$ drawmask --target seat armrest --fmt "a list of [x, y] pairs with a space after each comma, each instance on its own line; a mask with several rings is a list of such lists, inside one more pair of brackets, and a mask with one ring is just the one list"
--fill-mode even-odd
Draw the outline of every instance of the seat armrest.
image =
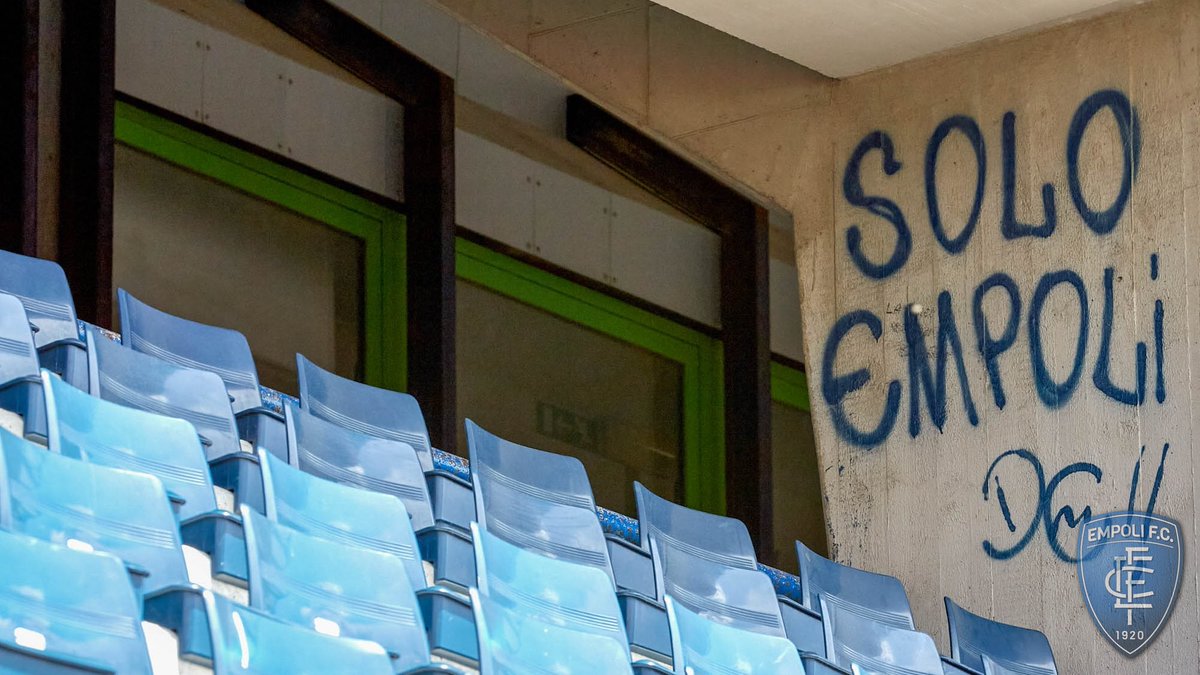
[[471, 664], [477, 668], [479, 660], [479, 650], [477, 630], [471, 604], [468, 598], [444, 588], [432, 587], [417, 591], [417, 597], [428, 636], [428, 641], [431, 649], [455, 660]]
[[632, 592], [650, 598], [658, 598], [653, 561], [649, 552], [614, 534], [606, 534], [605, 537], [615, 581], [618, 589]]
[[178, 635], [180, 657], [212, 666], [213, 650], [203, 589], [194, 585], [168, 587], [145, 597], [143, 601], [143, 616], [145, 620], [163, 627]]
[[852, 675], [849, 671], [838, 666], [823, 657], [818, 656], [810, 653], [801, 653], [801, 658], [804, 664], [806, 675]]
[[976, 670], [959, 663], [947, 656], [941, 656], [944, 675], [984, 675]]
[[257, 407], [239, 412], [235, 416], [240, 439], [249, 442], [255, 450], [264, 449], [287, 462], [288, 456], [286, 426], [283, 416], [271, 409], [264, 407]]
[[232, 492], [235, 497], [235, 505], [239, 506], [244, 504], [265, 515], [265, 499], [261, 466], [257, 456], [249, 453], [234, 452], [209, 461], [209, 467], [214, 485]]
[[180, 524], [183, 544], [193, 547], [207, 554], [212, 561], [212, 576], [241, 587], [247, 587], [249, 582], [248, 573], [247, 552], [243, 524], [240, 516], [220, 510], [194, 516]]
[[796, 646], [799, 651], [825, 657], [826, 653], [823, 625], [821, 617], [809, 609], [804, 607], [790, 598], [783, 596], [776, 596], [787, 637]]

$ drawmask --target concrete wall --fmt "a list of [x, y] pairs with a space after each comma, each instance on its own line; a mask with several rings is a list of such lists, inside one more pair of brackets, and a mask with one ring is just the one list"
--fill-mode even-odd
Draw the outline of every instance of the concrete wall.
[[1158, 642], [1131, 664], [1105, 641], [1091, 623], [1076, 580], [1074, 519], [1085, 513], [1148, 508], [1181, 522], [1188, 545], [1197, 540], [1193, 400], [1200, 384], [1190, 373], [1200, 357], [1200, 313], [1194, 301], [1197, 289], [1200, 68], [1200, 6], [1162, 0], [1147, 7], [1019, 40], [999, 43], [845, 81], [836, 88], [829, 112], [797, 158], [805, 170], [793, 206], [801, 238], [798, 255], [812, 397], [834, 555], [844, 562], [901, 576], [915, 602], [919, 627], [944, 636], [943, 594], [982, 614], [1047, 631], [1064, 672], [1195, 672], [1197, 665], [1197, 579], [1194, 558], [1188, 559], [1178, 605]]
[[[1119, 656], [1092, 625], [1075, 579], [1076, 518], [1133, 506], [1180, 520], [1189, 544], [1196, 538], [1193, 398], [1200, 390], [1190, 371], [1200, 352], [1200, 310], [1195, 309], [1200, 166], [1200, 6], [1168, 0], [1038, 34], [993, 42], [836, 83], [640, 0], [586, 3], [557, 0], [495, 1], [442, 0], [643, 127], [737, 182], [783, 205], [794, 215], [809, 379], [834, 557], [857, 566], [900, 575], [915, 602], [918, 627], [935, 635], [948, 653], [942, 595], [981, 614], [1047, 631], [1063, 672], [1195, 672], [1200, 654], [1196, 566], [1188, 558], [1179, 602], [1159, 641], [1133, 663]], [[864, 368], [865, 383], [846, 377]]]

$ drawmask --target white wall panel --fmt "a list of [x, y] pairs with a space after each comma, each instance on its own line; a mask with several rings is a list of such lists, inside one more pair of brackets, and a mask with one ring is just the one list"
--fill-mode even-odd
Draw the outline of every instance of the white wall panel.
[[461, 29], [459, 65], [456, 86], [458, 94], [486, 107], [536, 127], [545, 133], [561, 137], [565, 132], [565, 99], [573, 92], [552, 75], [535, 66], [494, 39], [463, 23]]
[[610, 232], [608, 211], [611, 197], [609, 192], [569, 175], [539, 164], [534, 175], [534, 195], [535, 253], [548, 261], [601, 281], [607, 280], [611, 271], [610, 248]]
[[617, 288], [709, 325], [719, 325], [719, 269], [720, 237], [699, 225], [682, 220], [638, 202], [614, 195], [611, 212], [613, 277]]
[[210, 126], [274, 152], [283, 152], [284, 106], [288, 61], [274, 53], [225, 33], [209, 29], [207, 39], [204, 66], [203, 121]]
[[453, 77], [458, 69], [458, 49], [459, 23], [452, 15], [422, 0], [388, 0], [384, 2], [380, 29], [382, 33], [442, 72]]
[[769, 265], [770, 289], [770, 342], [772, 352], [777, 353], [800, 362], [804, 362], [802, 340], [800, 302], [797, 270], [794, 266], [772, 259]]
[[204, 60], [204, 46], [211, 32], [207, 27], [176, 12], [143, 0], [119, 0], [116, 4], [116, 86], [122, 92], [150, 101], [169, 111], [199, 121], [202, 115], [202, 83]]
[[388, 184], [389, 176], [395, 182], [397, 175], [388, 168], [403, 162], [398, 147], [401, 121], [400, 106], [378, 94], [327, 76], [294, 63], [289, 63], [284, 112], [284, 153], [298, 161], [381, 194], [396, 194], [400, 188], [399, 182]]

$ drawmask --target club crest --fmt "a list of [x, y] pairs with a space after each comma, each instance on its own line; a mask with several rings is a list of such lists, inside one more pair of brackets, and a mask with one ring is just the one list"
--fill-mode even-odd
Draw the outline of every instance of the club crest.
[[1170, 519], [1138, 512], [1117, 512], [1092, 517], [1080, 530], [1078, 557], [1079, 579], [1084, 600], [1098, 628], [1121, 652], [1129, 656], [1137, 654], [1151, 642], [1165, 623], [1178, 593], [1182, 565], [1183, 545], [1178, 524]]

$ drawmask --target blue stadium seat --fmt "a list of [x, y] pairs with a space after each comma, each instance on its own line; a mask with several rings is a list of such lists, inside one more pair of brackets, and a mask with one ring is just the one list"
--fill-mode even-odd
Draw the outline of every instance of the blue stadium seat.
[[89, 329], [87, 333], [89, 386], [87, 390], [95, 396], [121, 405], [188, 421], [193, 425], [210, 460], [241, 451], [236, 422], [224, 382], [212, 371], [184, 367], [129, 349]]
[[[488, 531], [512, 543], [548, 556], [599, 569], [612, 578], [613, 572], [608, 554], [609, 548], [595, 512], [595, 504], [586, 470], [579, 460], [522, 446], [499, 438], [467, 419], [466, 428], [480, 529]], [[621, 590], [619, 595], [626, 621], [629, 640], [636, 650], [662, 660], [670, 660], [670, 642], [665, 610], [655, 596]]]
[[806, 607], [816, 612], [821, 610], [821, 596], [832, 596], [830, 603], [849, 602], [861, 610], [869, 611], [872, 620], [899, 628], [911, 630], [915, 629], [910, 603], [902, 583], [894, 577], [870, 572], [839, 564], [813, 552], [798, 540], [796, 544], [799, 561], [799, 575], [803, 600]]
[[90, 673], [150, 674], [151, 667], [140, 622], [141, 610], [140, 603], [120, 560], [108, 554], [83, 552], [23, 535], [0, 531], [0, 650], [0, 672], [49, 674]]
[[0, 292], [0, 408], [22, 416], [22, 432], [25, 437], [42, 443], [46, 442], [46, 425], [44, 399], [39, 374], [39, 361], [26, 311], [17, 297]]
[[148, 354], [182, 367], [206, 370], [216, 373], [225, 383], [237, 421], [240, 436], [257, 447], [264, 447], [280, 456], [285, 452], [285, 436], [282, 416], [264, 406], [256, 369], [248, 342], [242, 334], [234, 330], [202, 324], [168, 314], [139, 301], [123, 289], [118, 289], [123, 344], [139, 352]]
[[428, 429], [418, 402], [410, 395], [370, 386], [344, 378], [322, 369], [298, 353], [297, 362], [301, 407], [313, 415], [358, 433], [408, 444], [415, 450], [426, 476], [434, 517], [440, 524], [454, 526], [466, 535], [475, 515], [475, 504], [470, 492], [470, 483], [452, 474], [434, 467]]
[[[285, 401], [289, 462], [306, 472], [328, 480], [395, 496], [401, 500], [411, 517], [412, 528], [416, 531], [422, 557], [433, 564], [435, 582], [463, 590], [475, 583], [474, 561], [469, 532], [435, 520], [427, 482], [416, 453], [408, 443], [371, 436], [347, 429], [311, 414]], [[468, 490], [469, 503], [473, 515], [475, 501]]]
[[668, 596], [665, 601], [669, 617], [673, 647], [675, 672], [679, 675], [706, 675], [711, 674], [734, 675], [796, 675], [806, 672], [794, 644], [785, 638], [750, 632], [709, 620]]
[[943, 675], [944, 671], [941, 658], [931, 636], [917, 631], [901, 628], [875, 620], [876, 611], [842, 600], [829, 602], [832, 596], [825, 594], [820, 597], [825, 630], [827, 659], [836, 665], [847, 670], [857, 667], [860, 673], [875, 675]]
[[984, 671], [984, 656], [988, 657], [993, 663], [993, 668], [999, 667], [1005, 669], [997, 672], [1013, 671], [1027, 675], [1057, 675], [1057, 670], [1049, 640], [1040, 631], [1023, 628], [990, 620], [972, 613], [960, 607], [947, 597], [945, 601], [949, 628], [952, 658], [959, 663], [978, 671]]
[[506, 441], [486, 431], [468, 418], [466, 428], [479, 529], [488, 531], [514, 544], [550, 557], [600, 569], [611, 578], [612, 573], [602, 529], [596, 516], [594, 498], [585, 468], [577, 458], [537, 450]]
[[576, 630], [559, 624], [548, 623], [528, 614], [525, 606], [505, 603], [471, 588], [470, 593], [479, 631], [480, 675], [510, 675], [530, 673], [553, 673], [557, 675], [616, 675], [633, 672], [627, 647], [609, 638], [591, 631]]
[[426, 582], [414, 532], [403, 502], [392, 495], [361, 489], [323, 479], [295, 468], [268, 453], [262, 453], [266, 515], [268, 519], [304, 533], [344, 544], [392, 555], [403, 562], [413, 589], [424, 588]]
[[1028, 671], [1022, 670], [1015, 670], [1003, 665], [984, 654], [983, 659], [983, 671], [984, 675], [1024, 675]]
[[72, 296], [64, 271], [56, 262], [0, 251], [0, 292], [16, 296], [22, 303], [34, 329], [34, 341], [39, 353], [41, 366], [62, 376], [77, 387], [86, 388], [86, 352], [81, 336]]
[[204, 595], [214, 656], [211, 663], [215, 675], [242, 675], [246, 673], [350, 673], [357, 675], [390, 675], [396, 671], [384, 647], [370, 641], [327, 636], [280, 620], [206, 591]]
[[769, 578], [759, 570], [727, 566], [710, 558], [696, 555], [692, 550], [677, 546], [663, 546], [662, 540], [656, 539], [651, 542], [654, 558], [661, 573], [664, 596], [671, 596], [677, 604], [709, 620], [746, 631], [777, 637], [786, 637], [786, 632], [781, 618], [773, 584]]
[[[776, 596], [770, 580], [759, 570], [753, 544], [745, 525], [737, 520], [684, 507], [656, 495], [638, 481], [634, 485], [638, 508], [639, 528], [643, 549], [650, 552], [652, 543], [658, 544], [654, 563], [661, 571], [665, 582], [674, 586], [675, 601], [687, 604], [692, 611], [702, 612], [710, 618], [718, 618], [722, 610], [727, 614], [722, 620], [734, 621], [744, 628], [789, 638], [801, 650], [821, 654], [825, 648], [819, 617], [790, 599]], [[706, 560], [717, 569], [723, 567], [731, 571], [724, 574], [681, 574], [685, 570], [704, 566], [695, 561], [680, 565], [663, 564], [663, 559], [669, 551], [684, 554], [671, 556], [678, 561], [694, 558]], [[639, 603], [627, 603], [627, 622], [633, 609], [651, 611]], [[750, 604], [744, 607], [729, 599], [737, 597]], [[775, 598], [772, 604], [766, 601], [765, 592]], [[666, 589], [659, 589], [656, 596], [661, 600]], [[731, 584], [727, 589], [720, 584]]]
[[136, 588], [143, 594], [189, 583], [177, 524], [162, 483], [154, 476], [97, 465], [58, 455], [0, 430], [3, 461], [0, 471], [0, 527], [80, 550], [109, 552], [123, 559]]
[[[243, 506], [241, 512], [245, 525], [250, 578], [250, 605], [275, 617], [330, 635], [376, 641], [385, 647], [398, 671], [439, 672], [445, 668], [432, 666], [425, 628], [415, 592], [403, 562], [396, 556], [317, 537], [283, 526]], [[459, 655], [468, 660], [473, 655]]]
[[47, 371], [42, 371], [46, 391], [50, 450], [74, 459], [155, 475], [161, 480], [182, 521], [217, 509], [207, 463], [195, 428], [185, 420], [120, 405], [88, 395]]

